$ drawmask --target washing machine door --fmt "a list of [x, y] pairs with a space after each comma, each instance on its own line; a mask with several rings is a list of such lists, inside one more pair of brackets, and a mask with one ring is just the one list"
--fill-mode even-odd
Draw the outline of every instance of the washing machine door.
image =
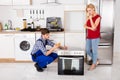
[[27, 41], [22, 41], [19, 46], [21, 47], [19, 48], [23, 51], [26, 51], [30, 49], [30, 43]]

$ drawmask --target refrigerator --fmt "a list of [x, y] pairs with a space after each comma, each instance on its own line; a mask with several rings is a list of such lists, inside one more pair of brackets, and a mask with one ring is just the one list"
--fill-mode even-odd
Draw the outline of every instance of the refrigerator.
[[87, 3], [87, 4], [91, 3], [95, 5], [97, 13], [99, 13], [101, 16], [101, 31], [100, 29], [101, 35], [100, 42], [98, 48], [98, 58], [100, 62], [100, 64], [112, 64], [113, 62], [113, 46], [114, 42], [113, 44], [114, 40], [114, 8], [115, 0], [88, 0]]

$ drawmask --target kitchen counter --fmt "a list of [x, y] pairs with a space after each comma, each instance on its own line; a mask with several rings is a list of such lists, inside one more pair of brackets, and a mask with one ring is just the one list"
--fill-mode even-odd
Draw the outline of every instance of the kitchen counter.
[[6, 34], [4, 33], [8, 34], [19, 33], [34, 33], [36, 32], [24, 31], [15, 31], [17, 30], [10, 31], [6, 31], [4, 30], [0, 32], [0, 34]]
[[[20, 34], [25, 33], [40, 33], [40, 31], [16, 31], [18, 30], [8, 31], [2, 30], [0, 33], [1, 34], [15, 34], [13, 33], [17, 34], [15, 33], [22, 33]], [[63, 32], [49, 32], [52, 33], [56, 33], [54, 34], [59, 33], [65, 33]]]

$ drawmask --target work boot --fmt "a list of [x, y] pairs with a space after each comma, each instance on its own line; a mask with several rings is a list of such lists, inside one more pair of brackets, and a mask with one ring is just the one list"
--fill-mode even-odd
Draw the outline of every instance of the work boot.
[[43, 69], [37, 64], [39, 63], [35, 63], [34, 66], [35, 66], [37, 71], [39, 72], [43, 72]]
[[45, 68], [47, 68], [47, 66], [42, 67]]

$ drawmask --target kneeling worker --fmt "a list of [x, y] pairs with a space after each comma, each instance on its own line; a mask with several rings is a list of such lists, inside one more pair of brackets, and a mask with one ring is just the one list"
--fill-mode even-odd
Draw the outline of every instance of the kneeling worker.
[[[36, 62], [34, 66], [35, 66], [37, 71], [42, 72], [43, 70], [43, 68], [47, 68], [47, 65], [53, 62], [58, 56], [57, 54], [52, 51], [56, 50], [58, 48], [63, 49], [67, 49], [67, 47], [60, 46], [60, 43], [56, 44], [50, 41], [49, 38], [49, 33], [50, 33], [48, 29], [47, 28], [43, 28], [41, 31], [41, 36], [36, 42], [31, 53], [32, 57], [32, 59], [35, 63]], [[46, 45], [50, 45], [52, 48], [51, 49], [47, 51], [46, 46]]]

